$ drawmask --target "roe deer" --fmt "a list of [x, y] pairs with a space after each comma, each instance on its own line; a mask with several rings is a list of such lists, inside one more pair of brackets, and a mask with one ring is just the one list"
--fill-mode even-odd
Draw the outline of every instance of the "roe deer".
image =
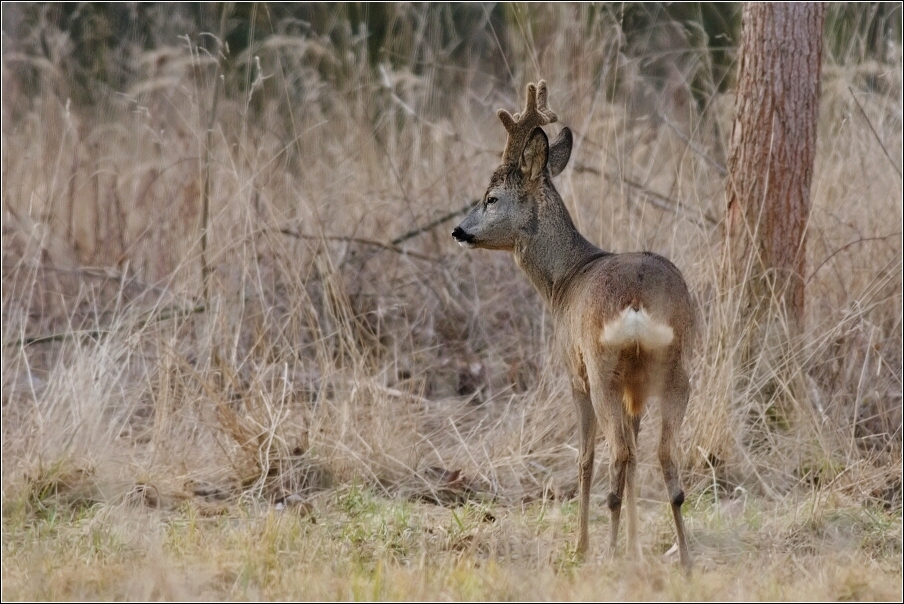
[[610, 253], [595, 247], [578, 232], [551, 179], [563, 170], [571, 155], [572, 135], [565, 127], [551, 146], [541, 127], [558, 119], [547, 105], [547, 86], [543, 81], [528, 85], [525, 111], [513, 116], [500, 108], [498, 115], [509, 134], [501, 164], [495, 171], [483, 199], [451, 234], [462, 246], [510, 251], [547, 303], [556, 324], [557, 337], [571, 375], [573, 395], [579, 414], [580, 443], [579, 462], [580, 514], [577, 553], [582, 557], [588, 549], [588, 507], [594, 464], [595, 438], [598, 424], [610, 446], [610, 555], [615, 555], [622, 501], [626, 500], [629, 554], [639, 556], [637, 537], [636, 448], [641, 416], [648, 397], [660, 399], [661, 431], [658, 454], [674, 518], [681, 564], [687, 569], [691, 567], [681, 510], [684, 499], [673, 448], [689, 399], [689, 381], [683, 364], [691, 342], [694, 314], [688, 289], [679, 270], [669, 260], [653, 253]]

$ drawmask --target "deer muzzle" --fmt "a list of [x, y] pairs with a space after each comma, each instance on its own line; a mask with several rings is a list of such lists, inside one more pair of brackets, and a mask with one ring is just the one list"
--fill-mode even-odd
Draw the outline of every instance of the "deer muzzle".
[[474, 246], [473, 242], [474, 236], [458, 226], [453, 230], [452, 235], [453, 237], [461, 246], [470, 248]]

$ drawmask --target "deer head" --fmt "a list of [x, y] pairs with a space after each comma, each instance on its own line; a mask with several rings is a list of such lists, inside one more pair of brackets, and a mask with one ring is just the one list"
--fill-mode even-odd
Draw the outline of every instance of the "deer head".
[[514, 116], [502, 108], [497, 113], [508, 133], [508, 137], [501, 163], [492, 175], [490, 184], [482, 200], [453, 232], [453, 236], [462, 246], [513, 251], [520, 234], [530, 230], [536, 222], [537, 205], [552, 196], [558, 197], [550, 178], [557, 175], [565, 168], [570, 157], [573, 139], [570, 129], [564, 127], [551, 146], [542, 127], [558, 120], [557, 116], [548, 106], [548, 93], [546, 81], [542, 80], [536, 84], [528, 83], [525, 109]]

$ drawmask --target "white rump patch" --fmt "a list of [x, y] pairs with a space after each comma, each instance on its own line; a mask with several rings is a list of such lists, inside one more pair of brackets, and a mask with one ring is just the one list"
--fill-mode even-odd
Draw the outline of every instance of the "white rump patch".
[[605, 324], [599, 341], [604, 345], [622, 348], [636, 345], [646, 349], [655, 349], [667, 347], [674, 340], [674, 331], [669, 325], [653, 320], [644, 308], [636, 310], [630, 306], [622, 311], [619, 317]]

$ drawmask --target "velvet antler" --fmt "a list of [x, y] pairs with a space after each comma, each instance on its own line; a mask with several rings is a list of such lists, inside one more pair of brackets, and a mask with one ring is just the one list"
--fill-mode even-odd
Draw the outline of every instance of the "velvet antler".
[[499, 109], [497, 113], [508, 133], [508, 139], [502, 159], [504, 163], [517, 163], [533, 130], [537, 127], [543, 126], [557, 121], [557, 115], [548, 108], [548, 92], [546, 80], [540, 80], [537, 84], [529, 83], [527, 87], [527, 97], [524, 111], [512, 115], [504, 109]]

